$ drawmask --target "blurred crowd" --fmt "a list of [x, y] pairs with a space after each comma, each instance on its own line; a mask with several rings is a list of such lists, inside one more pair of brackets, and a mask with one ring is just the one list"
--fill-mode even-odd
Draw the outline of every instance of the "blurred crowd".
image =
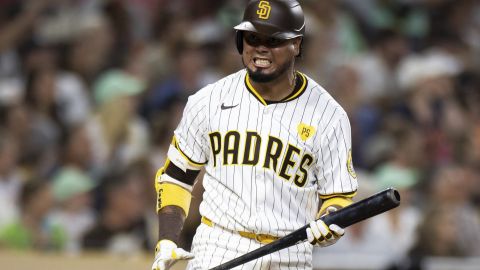
[[[0, 0], [0, 248], [47, 250], [74, 253], [92, 249], [129, 254], [153, 250], [156, 240], [155, 192], [153, 182], [156, 169], [162, 166], [175, 128], [181, 116], [188, 96], [204, 86], [244, 67], [235, 48], [233, 26], [240, 21], [246, 0]], [[393, 268], [415, 263], [425, 256], [480, 257], [480, 1], [470, 0], [302, 0], [307, 22], [303, 57], [297, 60], [297, 67], [325, 87], [347, 111], [352, 125], [353, 158], [360, 185], [358, 200], [390, 186], [400, 190], [403, 202], [399, 208], [350, 228], [342, 240], [321, 252], [375, 254], [389, 259]], [[192, 211], [184, 229], [182, 246], [188, 248], [199, 218], [195, 210], [201, 197], [202, 188], [200, 182], [195, 187]]]

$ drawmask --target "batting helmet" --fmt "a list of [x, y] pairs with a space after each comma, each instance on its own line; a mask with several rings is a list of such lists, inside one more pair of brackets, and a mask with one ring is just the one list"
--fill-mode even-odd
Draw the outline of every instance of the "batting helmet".
[[242, 22], [233, 28], [237, 30], [236, 37], [236, 43], [239, 53], [242, 54], [243, 50], [243, 42], [242, 31], [249, 31], [281, 39], [292, 39], [298, 37], [303, 37], [305, 32], [305, 21], [303, 11], [299, 3], [295, 0], [273, 0], [269, 1], [263, 0], [251, 0], [248, 4], [245, 10]]

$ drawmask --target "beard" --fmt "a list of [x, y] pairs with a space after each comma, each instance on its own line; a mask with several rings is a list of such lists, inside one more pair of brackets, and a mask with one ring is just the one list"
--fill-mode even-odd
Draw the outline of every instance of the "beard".
[[281, 66], [275, 72], [268, 74], [263, 73], [263, 69], [258, 69], [258, 67], [256, 71], [251, 70], [245, 63], [243, 59], [242, 60], [243, 64], [246, 68], [250, 79], [255, 82], [260, 83], [264, 83], [271, 82], [284, 75], [289, 70], [292, 65], [293, 67], [293, 59], [292, 61], [288, 61], [286, 62]]

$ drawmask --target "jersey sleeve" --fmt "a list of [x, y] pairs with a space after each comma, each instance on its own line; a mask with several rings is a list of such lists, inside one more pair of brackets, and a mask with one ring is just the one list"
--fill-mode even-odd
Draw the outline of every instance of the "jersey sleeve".
[[346, 113], [342, 112], [331, 125], [326, 128], [325, 133], [321, 137], [319, 153], [317, 163], [318, 193], [322, 199], [326, 199], [337, 196], [353, 197], [358, 187], [357, 178], [352, 164], [351, 141], [351, 127]]
[[[208, 105], [206, 102], [209, 99], [203, 98], [197, 93], [189, 98], [183, 113], [182, 119], [174, 132], [174, 136], [171, 147], [175, 149], [169, 149], [169, 159], [178, 165], [181, 159], [189, 166], [183, 166], [181, 167], [195, 168], [199, 168], [206, 164], [208, 160], [208, 150], [207, 129], [208, 122], [206, 110]], [[172, 155], [172, 151], [177, 153]]]

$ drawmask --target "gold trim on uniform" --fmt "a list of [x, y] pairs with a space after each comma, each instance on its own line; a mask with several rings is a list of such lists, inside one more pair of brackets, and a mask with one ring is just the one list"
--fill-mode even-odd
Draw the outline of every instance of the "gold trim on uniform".
[[253, 86], [251, 85], [249, 77], [248, 72], [246, 74], [245, 81], [247, 88], [261, 103], [266, 106], [268, 105], [261, 95], [257, 92]]
[[344, 197], [351, 198], [355, 196], [357, 192], [356, 190], [351, 192], [345, 193], [340, 193], [325, 195], [319, 195], [320, 198], [324, 200], [334, 197]]
[[[256, 234], [252, 232], [240, 231], [236, 231], [240, 236], [251, 239], [263, 244], [268, 244], [278, 239], [280, 238], [272, 235], [262, 234]], [[215, 224], [209, 219], [202, 215], [201, 222], [210, 227], [219, 226]]]
[[261, 103], [266, 106], [270, 103], [276, 103], [287, 102], [292, 100], [298, 97], [305, 92], [307, 84], [307, 80], [304, 74], [300, 72], [296, 71], [296, 74], [300, 76], [301, 82], [300, 87], [297, 87], [297, 83], [295, 83], [295, 89], [293, 93], [294, 94], [289, 94], [286, 98], [279, 101], [271, 102], [267, 102], [258, 92], [253, 86], [250, 81], [250, 78], [247, 71], [245, 78], [245, 83], [247, 88], [257, 99]]
[[191, 166], [198, 167], [203, 167], [208, 162], [202, 163], [196, 162], [189, 158], [180, 148], [178, 144], [178, 142], [175, 136], [173, 136], [172, 143], [173, 146], [178, 150], [181, 155]]
[[298, 91], [290, 97], [284, 100], [285, 101], [289, 101], [294, 99], [301, 95], [305, 90], [306, 88], [307, 81], [304, 74], [300, 72], [297, 72], [298, 76], [299, 74], [302, 80], [302, 84]]

